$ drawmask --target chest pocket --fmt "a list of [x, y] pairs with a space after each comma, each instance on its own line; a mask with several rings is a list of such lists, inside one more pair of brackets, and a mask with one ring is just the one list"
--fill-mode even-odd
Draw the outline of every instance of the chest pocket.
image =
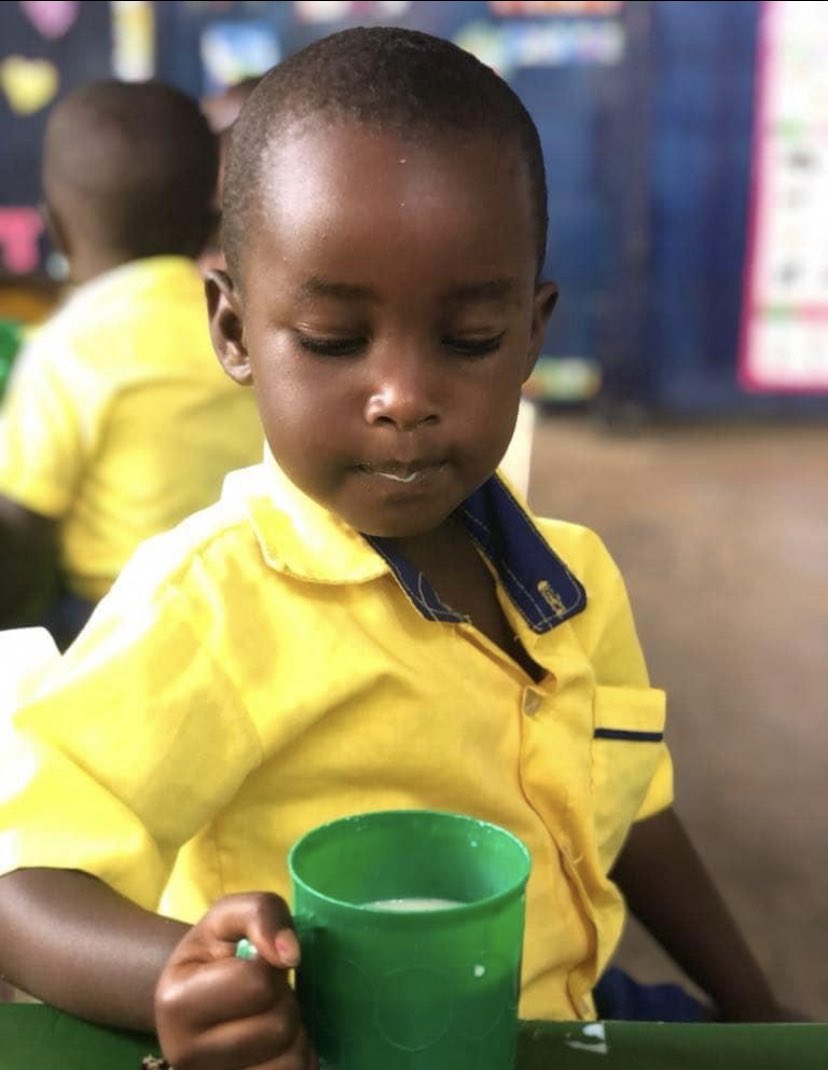
[[598, 686], [595, 692], [593, 712], [592, 783], [596, 839], [602, 862], [608, 870], [620, 849], [629, 828], [639, 812], [656, 769], [662, 756], [665, 715], [665, 694], [657, 689]]

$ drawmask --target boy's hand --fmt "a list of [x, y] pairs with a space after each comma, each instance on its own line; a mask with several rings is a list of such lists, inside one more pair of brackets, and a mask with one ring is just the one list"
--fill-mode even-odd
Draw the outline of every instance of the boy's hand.
[[[156, 1028], [164, 1057], [178, 1070], [316, 1070], [317, 1060], [303, 1027], [287, 972], [299, 963], [299, 946], [285, 902], [273, 894], [254, 893], [229, 896], [217, 902], [178, 944], [165, 965], [156, 989], [155, 1002]], [[259, 953], [253, 961], [244, 961], [235, 957], [236, 942], [245, 936]]]

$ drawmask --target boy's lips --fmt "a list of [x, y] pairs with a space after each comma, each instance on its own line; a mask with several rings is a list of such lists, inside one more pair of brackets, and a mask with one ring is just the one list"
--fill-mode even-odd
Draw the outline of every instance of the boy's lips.
[[412, 483], [437, 473], [444, 467], [445, 462], [441, 461], [437, 462], [426, 461], [418, 462], [398, 462], [389, 460], [375, 463], [362, 462], [358, 466], [359, 470], [367, 474], [374, 475], [399, 483]]

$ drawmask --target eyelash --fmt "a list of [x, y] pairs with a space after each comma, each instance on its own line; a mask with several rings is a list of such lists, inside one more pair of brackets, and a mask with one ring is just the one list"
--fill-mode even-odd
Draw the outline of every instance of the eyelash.
[[[338, 339], [323, 339], [299, 333], [298, 341], [301, 348], [317, 355], [334, 357], [357, 356], [367, 344], [367, 340], [361, 337]], [[483, 357], [497, 351], [501, 345], [506, 332], [502, 332], [495, 336], [479, 339], [456, 339], [449, 337], [443, 337], [440, 342], [461, 356], [471, 358]]]
[[299, 333], [298, 340], [300, 347], [317, 355], [337, 357], [357, 355], [363, 348], [366, 340], [362, 338], [328, 339], [321, 339]]
[[460, 355], [471, 358], [486, 356], [497, 351], [501, 345], [506, 332], [502, 332], [498, 335], [479, 339], [453, 339], [445, 336], [441, 341]]

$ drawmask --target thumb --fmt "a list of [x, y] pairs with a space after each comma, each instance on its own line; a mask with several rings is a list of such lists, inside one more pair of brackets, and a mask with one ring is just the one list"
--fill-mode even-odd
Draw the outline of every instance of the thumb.
[[300, 947], [290, 914], [283, 900], [276, 896], [266, 897], [277, 901], [278, 906], [273, 910], [273, 904], [266, 904], [263, 913], [254, 915], [247, 929], [246, 937], [236, 945], [236, 955], [243, 957], [242, 950], [245, 941], [248, 948], [259, 954], [273, 966], [284, 969], [296, 968], [300, 961]]
[[282, 898], [272, 893], [243, 893], [225, 897], [216, 903], [198, 925], [215, 945], [220, 945], [221, 957], [234, 954], [242, 958], [260, 957], [278, 969], [291, 969], [299, 964], [300, 950], [289, 909]]

